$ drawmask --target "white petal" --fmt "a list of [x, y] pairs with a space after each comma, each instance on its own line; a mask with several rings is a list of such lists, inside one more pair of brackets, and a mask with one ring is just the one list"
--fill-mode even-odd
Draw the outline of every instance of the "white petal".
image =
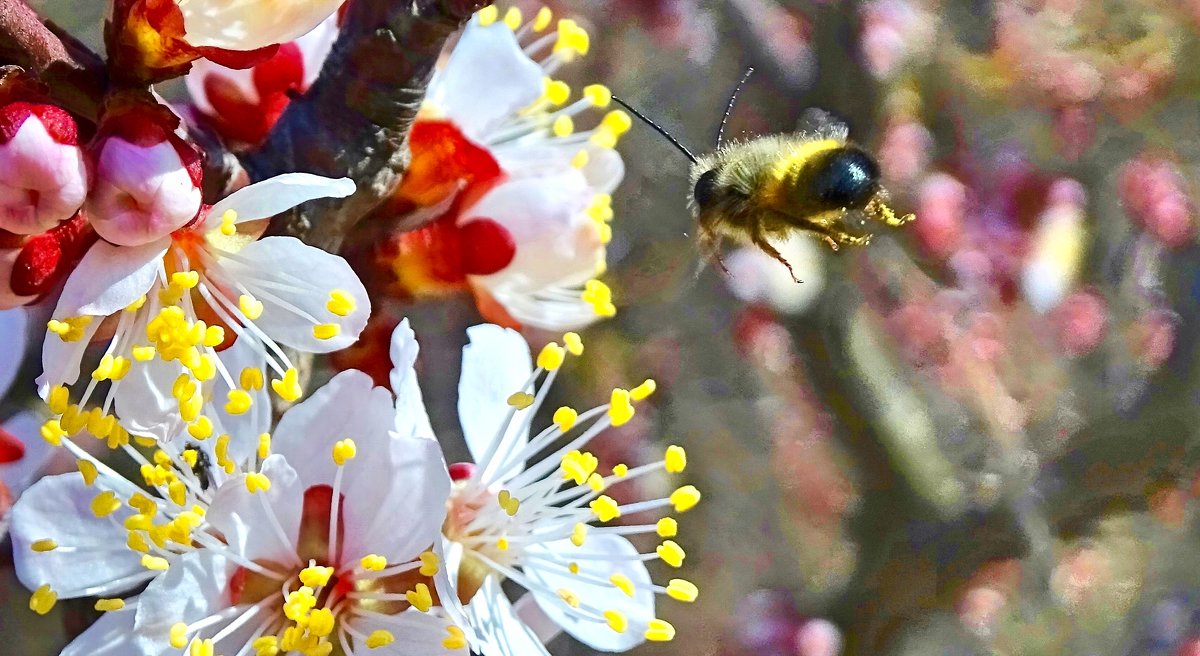
[[[182, 421], [179, 415], [179, 403], [171, 394], [172, 386], [184, 369], [178, 362], [167, 362], [157, 357], [147, 362], [133, 361], [129, 373], [120, 382], [114, 393], [114, 409], [123, 426], [134, 435], [152, 437], [163, 442], [174, 437], [182, 426]], [[58, 339], [50, 334], [47, 341]]]
[[596, 314], [592, 306], [581, 299], [582, 287], [576, 290], [574, 286], [556, 286], [533, 292], [520, 291], [511, 289], [495, 288], [486, 291], [515, 319], [525, 326], [556, 332], [579, 329], [590, 325], [603, 318]]
[[445, 68], [438, 75], [438, 84], [432, 85], [429, 103], [455, 123], [468, 137], [482, 141], [488, 131], [504, 119], [536, 101], [543, 93], [543, 72], [540, 66], [525, 55], [513, 32], [499, 22], [485, 28], [471, 22], [449, 57]]
[[[252, 493], [247, 489], [244, 474], [230, 478], [217, 491], [207, 517], [214, 527], [222, 532], [233, 551], [246, 558], [254, 561], [265, 560], [289, 564], [295, 557], [295, 548], [300, 526], [304, 490], [295, 471], [281, 455], [271, 455], [264, 461], [261, 471], [271, 482], [269, 490]], [[274, 527], [275, 519], [291, 544], [284, 544]], [[271, 510], [270, 515], [266, 510], [260, 495], [265, 495], [266, 504]]]
[[353, 617], [349, 621], [352, 628], [364, 635], [370, 635], [373, 631], [381, 629], [390, 631], [396, 638], [394, 642], [384, 647], [371, 649], [360, 643], [354, 644], [352, 656], [425, 656], [446, 654], [451, 655], [468, 656], [469, 652], [466, 648], [449, 650], [442, 645], [442, 641], [448, 636], [447, 629], [452, 624], [448, 620], [435, 612], [424, 613], [412, 609], [391, 616], [387, 622], [368, 616]]
[[588, 164], [581, 170], [589, 184], [596, 193], [611, 194], [623, 178], [625, 170], [623, 160], [617, 151], [593, 146], [588, 148], [589, 156]]
[[0, 465], [0, 479], [17, 495], [40, 478], [45, 467], [56, 452], [52, 446], [40, 437], [40, 429], [47, 417], [40, 413], [29, 411], [20, 411], [3, 422], [3, 429], [21, 441], [25, 447], [24, 455], [17, 461]]
[[231, 208], [236, 212], [238, 222], [269, 218], [311, 200], [323, 198], [343, 198], [355, 193], [355, 184], [348, 178], [329, 178], [306, 173], [289, 173], [276, 176], [240, 189], [215, 204], [210, 211], [206, 228], [210, 229], [218, 226], [224, 213]]
[[62, 650], [59, 656], [144, 656], [146, 652], [138, 651], [134, 644], [134, 626], [137, 609], [137, 605], [128, 605], [121, 610], [107, 612]]
[[[372, 307], [364, 286], [344, 259], [308, 245], [293, 237], [268, 237], [249, 244], [237, 253], [237, 261], [223, 258], [222, 263], [230, 282], [235, 281], [245, 286], [253, 296], [264, 304], [264, 312], [254, 323], [274, 340], [306, 352], [326, 353], [344, 348], [355, 342], [366, 325]], [[339, 290], [354, 300], [354, 309], [346, 316], [337, 316], [326, 308], [331, 292]], [[314, 319], [319, 323], [337, 324], [339, 333], [330, 339], [319, 339], [313, 335]]]
[[303, 83], [310, 86], [317, 78], [330, 51], [339, 34], [337, 13], [336, 12], [311, 31], [294, 41], [300, 50], [304, 67]]
[[224, 67], [205, 59], [198, 59], [192, 63], [192, 67], [184, 79], [190, 96], [197, 109], [204, 114], [214, 116], [217, 112], [208, 99], [205, 85], [207, 76], [216, 76], [233, 85], [242, 95], [246, 104], [255, 105], [260, 101], [258, 92], [254, 82], [254, 68], [236, 70]]
[[425, 407], [414, 367], [419, 351], [419, 346], [409, 325], [408, 319], [404, 319], [394, 330], [390, 347], [390, 354], [393, 368], [390, 374], [390, 383], [396, 398], [395, 423], [394, 429], [398, 435], [408, 437], [433, 437], [433, 433]]
[[335, 442], [348, 437], [355, 441], [358, 456], [346, 463], [342, 483], [345, 543], [342, 549], [344, 563], [374, 552], [395, 563], [410, 560], [433, 543], [444, 520], [450, 483], [437, 443], [428, 439], [395, 436], [389, 432], [394, 420], [392, 400], [386, 389], [374, 387], [370, 377], [353, 369], [338, 374], [310, 397], [287, 411], [279, 422], [273, 437], [274, 453], [287, 457], [295, 466], [304, 490], [314, 485], [332, 485], [337, 469], [330, 456]]
[[[251, 459], [257, 448], [259, 435], [271, 431], [272, 409], [269, 383], [258, 390], [247, 391], [252, 401], [251, 409], [241, 415], [230, 415], [225, 409], [229, 388], [223, 377], [217, 376], [213, 381], [212, 402], [209, 412], [220, 433], [232, 435], [227, 454], [235, 463], [244, 463]], [[242, 371], [247, 368], [256, 368], [265, 372], [265, 357], [246, 340], [238, 338], [233, 345], [218, 354], [222, 364], [228, 371], [237, 385]]]
[[[136, 643], [148, 654], [166, 653], [177, 654], [181, 652], [169, 648], [170, 629], [176, 622], [193, 623], [230, 606], [230, 581], [237, 569], [236, 565], [211, 551], [199, 550], [184, 555], [174, 561], [168, 571], [154, 580], [140, 596], [135, 625]], [[205, 629], [201, 635], [212, 636], [224, 623]]]
[[[568, 633], [588, 646], [601, 651], [625, 651], [643, 642], [645, 629], [654, 615], [654, 595], [650, 576], [643, 562], [627, 560], [586, 560], [586, 573], [607, 582], [612, 575], [619, 573], [628, 577], [634, 585], [635, 593], [632, 599], [610, 583], [596, 584], [583, 581], [573, 575], [564, 567], [525, 567], [525, 574], [550, 590], [568, 589], [576, 593], [584, 604], [601, 612], [612, 609], [622, 613], [629, 622], [625, 633], [617, 633], [605, 623], [584, 619], [554, 593], [533, 593], [540, 607]], [[583, 547], [577, 548], [565, 540], [530, 547], [529, 552], [569, 558], [571, 553], [612, 555], [617, 558], [635, 556], [639, 551], [626, 539], [617, 535], [597, 534], [589, 537]]]
[[69, 276], [54, 314], [56, 320], [85, 314], [103, 318], [124, 308], [148, 292], [155, 280], [169, 241], [161, 240], [149, 244], [131, 247], [116, 246], [100, 240], [90, 248]]
[[23, 360], [28, 343], [29, 320], [26, 311], [20, 308], [0, 311], [0, 400], [5, 396], [13, 382]]
[[[62, 597], [78, 596], [83, 588], [107, 585], [126, 576], [142, 573], [148, 578], [154, 574], [140, 566], [140, 553], [130, 550], [125, 543], [127, 535], [120, 522], [134, 511], [124, 506], [111, 517], [97, 518], [90, 509], [91, 501], [105, 488], [85, 486], [79, 472], [43, 478], [28, 489], [13, 507], [10, 532], [16, 571], [21, 583], [32, 590], [47, 583]], [[43, 539], [54, 539], [60, 548], [46, 552], [32, 552], [31, 543]], [[117, 593], [136, 587], [140, 581], [135, 581], [92, 595]]]
[[476, 649], [485, 656], [548, 656], [548, 651], [531, 629], [517, 617], [513, 607], [494, 577], [488, 577], [479, 591], [472, 599], [468, 607], [472, 623], [481, 635], [482, 643]]
[[294, 40], [309, 32], [338, 9], [343, 0], [176, 0], [184, 16], [185, 38], [193, 47], [212, 47], [240, 51], [247, 51]]
[[[481, 466], [487, 464], [480, 461], [492, 447], [511, 407], [506, 400], [521, 388], [532, 372], [532, 362], [528, 347], [521, 335], [513, 330], [490, 324], [483, 324], [468, 328], [469, 344], [463, 348], [462, 370], [458, 388], [458, 414], [467, 445], [473, 458]], [[528, 442], [528, 428], [523, 423], [528, 411], [524, 410], [516, 413], [503, 434], [507, 437], [516, 437], [518, 446], [507, 453], [513, 453]], [[523, 463], [517, 462], [506, 466], [502, 480], [523, 470]]]

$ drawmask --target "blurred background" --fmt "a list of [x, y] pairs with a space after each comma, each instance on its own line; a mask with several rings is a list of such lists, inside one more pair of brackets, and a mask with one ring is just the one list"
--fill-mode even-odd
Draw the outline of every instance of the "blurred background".
[[[689, 477], [706, 499], [680, 522], [686, 577], [702, 585], [695, 605], [667, 605], [661, 613], [680, 630], [674, 643], [645, 645], [634, 653], [730, 656], [832, 656], [836, 654], [1081, 654], [1200, 656], [1200, 539], [1195, 500], [1200, 493], [1200, 372], [1196, 372], [1200, 250], [1196, 245], [1196, 174], [1200, 161], [1200, 3], [1193, 0], [876, 0], [576, 0], [546, 3], [591, 31], [592, 54], [561, 74], [574, 87], [601, 81], [698, 152], [711, 148], [730, 91], [747, 66], [756, 67], [725, 130], [728, 138], [795, 130], [806, 107], [821, 107], [849, 124], [851, 138], [878, 155], [894, 207], [919, 219], [901, 230], [882, 230], [867, 248], [834, 253], [803, 235], [784, 249], [804, 283], [793, 284], [780, 264], [751, 251], [726, 252], [732, 275], [701, 265], [686, 204], [688, 161], [642, 124], [621, 142], [628, 174], [617, 194], [608, 275], [621, 312], [584, 332], [588, 354], [560, 375], [556, 400], [594, 406], [614, 387], [654, 377], [660, 386], [633, 421], [595, 443], [602, 463], [649, 461], [669, 442], [689, 448]], [[422, 384], [438, 436], [461, 443], [454, 400], [464, 328], [479, 321], [473, 302], [464, 298], [391, 308], [392, 315], [411, 317], [423, 350]], [[87, 621], [85, 604], [63, 604], [45, 619], [30, 614], [7, 555], [0, 604], [0, 653], [50, 654]], [[38, 8], [96, 46], [103, 3], [43, 0]], [[566, 637], [550, 645], [554, 655], [589, 653]], [[527, 332], [533, 347], [556, 336]]]

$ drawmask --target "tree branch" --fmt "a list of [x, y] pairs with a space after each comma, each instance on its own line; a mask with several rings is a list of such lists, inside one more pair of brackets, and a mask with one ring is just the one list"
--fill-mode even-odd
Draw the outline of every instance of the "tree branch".
[[69, 111], [94, 122], [97, 118], [100, 105], [108, 85], [107, 75], [101, 58], [51, 23], [44, 23], [36, 13], [21, 0], [0, 0], [0, 64], [16, 65], [33, 72], [50, 88], [53, 99]]
[[359, 190], [348, 200], [308, 203], [275, 219], [270, 232], [300, 237], [308, 243], [335, 253], [350, 230], [392, 190], [408, 162], [405, 137], [424, 96], [425, 87], [444, 43], [477, 9], [490, 4], [490, 0], [356, 0], [350, 4], [345, 24], [323, 70], [337, 73], [322, 75], [305, 95], [292, 102], [262, 147], [241, 158], [254, 181], [293, 171], [352, 178]]

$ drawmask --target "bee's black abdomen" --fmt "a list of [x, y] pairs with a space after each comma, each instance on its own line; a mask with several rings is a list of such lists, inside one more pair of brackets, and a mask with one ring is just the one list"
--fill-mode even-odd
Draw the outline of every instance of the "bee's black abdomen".
[[861, 208], [879, 191], [880, 168], [871, 156], [857, 147], [849, 146], [830, 151], [816, 163], [809, 183], [811, 194], [829, 207]]
[[693, 200], [701, 210], [710, 206], [717, 200], [717, 171], [713, 169], [705, 172], [697, 179], [693, 192]]

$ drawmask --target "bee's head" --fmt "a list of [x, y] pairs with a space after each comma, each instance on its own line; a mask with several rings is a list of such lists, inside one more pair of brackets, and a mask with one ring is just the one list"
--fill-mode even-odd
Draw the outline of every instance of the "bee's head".
[[811, 180], [811, 192], [823, 201], [832, 206], [852, 208], [862, 208], [879, 192], [880, 167], [869, 154], [854, 146], [846, 146], [831, 151], [823, 157]]
[[717, 200], [717, 173], [716, 169], [710, 169], [699, 176], [696, 181], [693, 191], [693, 199], [697, 207], [701, 210], [708, 208]]

